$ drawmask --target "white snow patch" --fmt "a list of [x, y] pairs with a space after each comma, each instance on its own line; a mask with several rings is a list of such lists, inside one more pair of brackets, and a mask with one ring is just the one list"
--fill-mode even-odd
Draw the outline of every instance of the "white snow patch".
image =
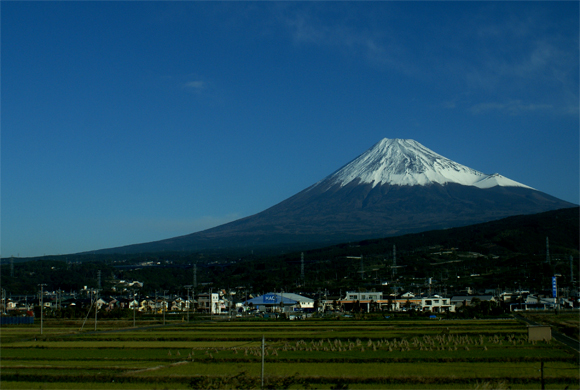
[[475, 186], [479, 188], [490, 188], [496, 186], [504, 186], [508, 187], [510, 186], [519, 187], [523, 187], [532, 189], [532, 187], [527, 186], [505, 177], [497, 173], [487, 176], [481, 180], [473, 184]]
[[380, 184], [403, 185], [419, 185], [455, 183], [483, 188], [489, 188], [497, 186], [510, 186], [532, 188], [507, 178], [498, 174], [488, 175], [455, 162], [432, 151], [416, 141], [408, 139], [389, 139], [385, 138], [345, 166], [319, 183], [330, 181], [334, 184], [346, 185], [354, 180], [358, 180], [362, 183], [372, 183], [373, 187]]

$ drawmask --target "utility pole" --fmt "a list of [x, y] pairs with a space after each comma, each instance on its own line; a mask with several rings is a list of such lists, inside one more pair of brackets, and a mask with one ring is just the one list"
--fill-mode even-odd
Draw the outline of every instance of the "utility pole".
[[264, 366], [265, 346], [265, 337], [264, 334], [262, 338], [261, 351], [261, 389], [265, 388], [264, 387]]
[[551, 264], [550, 256], [549, 251], [549, 239], [550, 238], [546, 237], [546, 262], [549, 264]]
[[231, 321], [232, 315], [231, 296], [232, 298], [231, 292], [229, 286], [226, 292], [226, 297], [224, 301], [227, 302], [227, 309], [229, 317], [230, 322]]
[[304, 270], [304, 254], [302, 251], [301, 256], [301, 279], [303, 282], [303, 284], [305, 279]]
[[573, 263], [573, 256], [571, 255], [569, 256], [570, 268], [570, 283], [573, 288], [574, 282]]
[[541, 390], [543, 390], [545, 389], [544, 372], [544, 363], [542, 359], [541, 364], [540, 370], [541, 372]]
[[197, 263], [194, 263], [193, 272], [193, 277], [192, 294], [192, 302], [195, 298], [195, 292], [197, 288]]
[[187, 285], [183, 287], [185, 287], [187, 291], [187, 301], [186, 305], [187, 311], [187, 320], [188, 324], [190, 320], [189, 318], [190, 304], [191, 306], [190, 299], [190, 291], [192, 287], [191, 285]]
[[165, 314], [167, 301], [166, 294], [168, 291], [169, 290], [164, 290], [164, 294], [163, 309], [163, 325], [165, 325]]
[[213, 320], [213, 299], [212, 288], [210, 288], [209, 295], [209, 306], [210, 316], [210, 320]]
[[41, 316], [41, 324], [40, 333], [42, 336], [43, 332], [43, 287], [47, 285], [45, 284], [39, 284], [39, 285], [41, 288], [40, 298]]
[[136, 302], [135, 295], [135, 291], [133, 288], [132, 292], [133, 300], [132, 299], [133, 307], [133, 327], [135, 327], [136, 323], [135, 319], [136, 315], [136, 309], [135, 300]]
[[[94, 293], [95, 297], [95, 329], [94, 329], [96, 332], [97, 328], [97, 322], [98, 304], [98, 293], [99, 289], [96, 289]], [[100, 270], [99, 272], [99, 279], [100, 277]]]
[[2, 315], [3, 314], [6, 312], [6, 291], [5, 289], [1, 289], [1, 305], [0, 309]]
[[283, 295], [284, 291], [282, 288], [281, 293], [281, 300], [280, 305], [282, 316], [284, 313], [284, 304]]

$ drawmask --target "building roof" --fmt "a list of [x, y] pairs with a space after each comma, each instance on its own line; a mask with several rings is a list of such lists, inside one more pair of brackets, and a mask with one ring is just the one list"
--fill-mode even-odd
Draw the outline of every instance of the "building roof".
[[528, 304], [534, 304], [538, 303], [539, 304], [543, 304], [552, 305], [556, 303], [554, 298], [544, 297], [540, 297], [529, 295], [526, 299], [525, 303]]
[[470, 295], [468, 296], [455, 296], [451, 297], [451, 302], [461, 302], [465, 301], [470, 302], [475, 298], [479, 299], [481, 301], [491, 301], [495, 298], [491, 295]]
[[285, 304], [295, 304], [299, 302], [314, 302], [314, 300], [297, 294], [289, 293], [268, 293], [261, 296], [245, 301], [245, 305], [251, 303], [254, 305], [266, 305], [279, 304], [282, 302]]

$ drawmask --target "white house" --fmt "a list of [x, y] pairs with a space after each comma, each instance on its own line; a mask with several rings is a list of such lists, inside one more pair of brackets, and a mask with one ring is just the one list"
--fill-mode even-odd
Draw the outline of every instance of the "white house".
[[222, 309], [222, 305], [220, 301], [219, 294], [211, 292], [213, 293], [203, 293], [198, 296], [198, 303], [200, 311], [205, 311], [212, 314], [221, 314]]
[[435, 295], [431, 297], [421, 297], [421, 311], [430, 311], [434, 313], [455, 312], [455, 305], [451, 303], [451, 298], [444, 298], [438, 295]]
[[383, 299], [383, 292], [347, 292], [346, 295], [345, 300], [371, 301], [375, 301], [375, 302]]
[[355, 302], [358, 302], [360, 306], [360, 309], [367, 312], [371, 312], [371, 306], [374, 305], [379, 306], [383, 300], [383, 292], [346, 292], [345, 298], [340, 300], [339, 303], [348, 310], [355, 306]]

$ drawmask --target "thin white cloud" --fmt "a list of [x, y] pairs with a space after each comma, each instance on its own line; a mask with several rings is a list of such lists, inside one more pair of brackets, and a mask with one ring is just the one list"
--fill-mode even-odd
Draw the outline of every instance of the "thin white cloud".
[[454, 101], [444, 101], [441, 106], [444, 108], [448, 109], [452, 109], [456, 108], [456, 102]]
[[475, 104], [468, 110], [474, 114], [482, 114], [491, 111], [497, 111], [506, 112], [511, 115], [519, 115], [526, 112], [552, 110], [554, 107], [550, 104], [542, 104], [524, 103], [520, 100], [514, 100], [507, 102], [491, 102]]
[[404, 60], [405, 50], [386, 31], [368, 26], [364, 28], [350, 25], [346, 19], [323, 19], [316, 17], [316, 12], [308, 8], [302, 8], [298, 11], [284, 13], [284, 19], [286, 26], [293, 41], [296, 45], [312, 45], [332, 47], [346, 55], [355, 56], [361, 56], [367, 60], [370, 65], [377, 66], [386, 66], [394, 68], [403, 73], [409, 74], [417, 70], [415, 66], [408, 61]]
[[[578, 113], [574, 108], [578, 105], [578, 38], [569, 33], [575, 28], [570, 22], [564, 26], [552, 25], [554, 19], [543, 15], [541, 7], [527, 11], [518, 7], [506, 7], [507, 17], [495, 18], [496, 6], [482, 6], [481, 18], [474, 20], [466, 15], [458, 18], [457, 25], [434, 33], [425, 37], [427, 52], [407, 37], [406, 33], [398, 34], [399, 25], [386, 23], [373, 23], [373, 15], [363, 14], [368, 23], [362, 24], [360, 17], [349, 16], [347, 5], [341, 11], [337, 11], [332, 19], [318, 6], [282, 7], [282, 20], [295, 45], [317, 46], [332, 48], [348, 56], [365, 58], [369, 65], [387, 70], [392, 70], [426, 83], [445, 83], [460, 92], [473, 91], [483, 91], [489, 94], [491, 101], [473, 105], [469, 110], [475, 114], [491, 110], [502, 111], [511, 115], [520, 115], [527, 112], [551, 111], [555, 114]], [[459, 103], [449, 99], [442, 107], [449, 109], [455, 108]], [[513, 96], [513, 101], [505, 101], [505, 96]]]
[[564, 93], [578, 84], [578, 33], [577, 20], [572, 17], [567, 20], [554, 19], [550, 7], [545, 8], [541, 6], [521, 8], [521, 12], [512, 12], [497, 20], [488, 20], [478, 25], [473, 42], [475, 47], [482, 49], [474, 62], [466, 63], [467, 79], [470, 85], [490, 90], [510, 88], [519, 89], [532, 85], [545, 96], [548, 90], [555, 95]]
[[288, 18], [287, 21], [288, 27], [291, 29], [292, 37], [295, 43], [309, 43], [318, 45], [331, 43], [335, 45], [335, 39], [330, 36], [332, 35], [328, 30], [328, 28], [318, 25], [313, 24], [305, 13]]
[[197, 92], [201, 92], [202, 90], [206, 89], [207, 85], [206, 81], [197, 80], [193, 81], [185, 82], [184, 87], [193, 90]]

